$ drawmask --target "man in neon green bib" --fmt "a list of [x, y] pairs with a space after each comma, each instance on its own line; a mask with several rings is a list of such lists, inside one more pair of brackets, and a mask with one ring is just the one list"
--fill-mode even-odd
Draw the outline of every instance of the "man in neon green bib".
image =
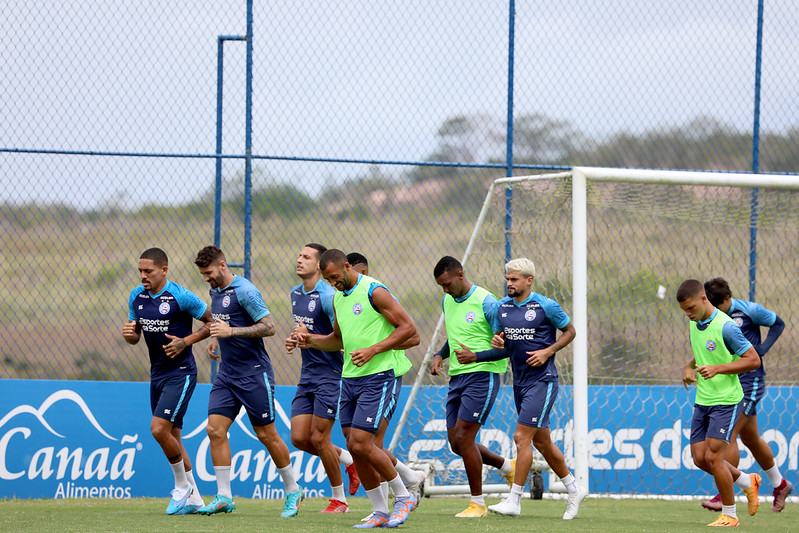
[[742, 411], [743, 392], [737, 375], [754, 369], [760, 365], [760, 359], [751, 343], [746, 339], [737, 324], [725, 314], [718, 311], [708, 300], [702, 283], [694, 278], [683, 282], [677, 290], [676, 299], [690, 321], [690, 340], [694, 356], [683, 368], [683, 382], [685, 387], [696, 382], [696, 397], [691, 427], [690, 448], [695, 465], [712, 475], [722, 500], [722, 514], [713, 522], [707, 525], [717, 527], [734, 527], [739, 525], [735, 504], [734, 484], [742, 488], [747, 498], [749, 515], [754, 515], [759, 508], [758, 489], [761, 479], [759, 475], [743, 473], [724, 459], [726, 449], [736, 423]]
[[459, 518], [481, 518], [487, 516], [487, 508], [482, 491], [482, 465], [486, 464], [499, 469], [512, 484], [514, 462], [495, 453], [475, 441], [478, 432], [487, 419], [499, 391], [499, 378], [507, 369], [508, 359], [466, 364], [461, 364], [456, 356], [460, 353], [469, 353], [491, 349], [491, 340], [494, 334], [489, 318], [496, 313], [497, 299], [487, 290], [469, 282], [465, 277], [461, 263], [453, 257], [446, 256], [440, 259], [434, 270], [435, 281], [445, 293], [442, 302], [448, 339], [444, 346], [434, 357], [430, 369], [431, 374], [436, 375], [443, 371], [443, 358], [449, 358], [449, 389], [446, 406], [446, 413], [448, 440], [453, 451], [462, 457], [470, 488], [471, 498], [469, 507], [455, 516]]
[[[326, 351], [344, 349], [344, 358], [338, 416], [347, 440], [347, 448], [352, 453], [357, 472], [375, 511], [371, 519], [353, 527], [358, 528], [395, 527], [405, 522], [410, 512], [418, 502], [407, 489], [388, 456], [376, 444], [376, 434], [383, 419], [388, 417], [395, 375], [405, 373], [412, 366], [403, 350], [419, 344], [420, 340], [414, 323], [386, 286], [374, 279], [354, 271], [341, 250], [329, 249], [321, 255], [319, 265], [323, 276], [337, 290], [333, 302], [335, 317], [333, 332], [324, 336], [298, 332], [298, 345], [302, 348], [314, 348]], [[390, 515], [376, 473], [386, 479], [396, 498]]]

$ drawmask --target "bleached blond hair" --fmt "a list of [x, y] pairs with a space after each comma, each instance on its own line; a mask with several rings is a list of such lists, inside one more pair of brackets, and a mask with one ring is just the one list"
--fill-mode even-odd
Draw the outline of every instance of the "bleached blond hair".
[[518, 272], [525, 277], [530, 276], [535, 277], [536, 270], [533, 261], [525, 257], [513, 259], [505, 264], [505, 272]]

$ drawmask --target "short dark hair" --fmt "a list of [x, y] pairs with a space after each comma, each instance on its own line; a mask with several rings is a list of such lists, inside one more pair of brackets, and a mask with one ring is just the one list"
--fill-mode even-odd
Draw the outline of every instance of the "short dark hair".
[[434, 269], [434, 277], [437, 278], [445, 272], [456, 273], [463, 270], [463, 266], [456, 258], [449, 256], [444, 256], [439, 260]]
[[141, 254], [140, 259], [151, 260], [157, 266], [168, 266], [168, 257], [165, 251], [157, 247], [153, 247], [146, 250]]
[[319, 263], [320, 270], [323, 270], [331, 263], [339, 267], [343, 265], [348, 262], [346, 256], [344, 252], [338, 249], [328, 249], [322, 254], [320, 258]]
[[728, 283], [724, 278], [716, 277], [704, 283], [704, 289], [708, 299], [716, 308], [727, 298], [731, 298], [732, 294]]
[[226, 257], [222, 250], [216, 246], [210, 245], [200, 249], [194, 262], [199, 268], [205, 268], [213, 264], [220, 263], [224, 260], [226, 263]]
[[311, 248], [317, 251], [317, 256], [320, 257], [327, 249], [328, 248], [323, 245], [318, 243], [309, 243], [304, 246], [305, 247]]
[[690, 298], [704, 294], [704, 289], [703, 285], [699, 280], [693, 279], [689, 279], [682, 282], [678, 288], [675, 296], [678, 303], [684, 302]]
[[368, 263], [367, 258], [363, 255], [357, 252], [352, 252], [346, 255], [347, 262], [351, 265], [363, 264], [364, 266], [368, 267]]

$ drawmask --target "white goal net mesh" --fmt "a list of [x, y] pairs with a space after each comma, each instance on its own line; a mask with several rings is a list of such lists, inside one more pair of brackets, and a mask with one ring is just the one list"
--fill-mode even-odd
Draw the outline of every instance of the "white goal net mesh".
[[[751, 256], [756, 267], [756, 302], [775, 312], [788, 324], [784, 333], [764, 359], [768, 387], [757, 413], [761, 434], [770, 444], [783, 474], [795, 479], [799, 454], [799, 425], [795, 415], [799, 392], [799, 360], [792, 352], [799, 338], [799, 302], [792, 287], [799, 249], [799, 191], [780, 189], [757, 189], [757, 217], [752, 218], [753, 189], [736, 187], [589, 181], [587, 187], [587, 324], [575, 324], [578, 336], [587, 335], [588, 415], [588, 466], [592, 493], [699, 496], [714, 493], [711, 477], [695, 470], [690, 457], [688, 431], [690, 426], [693, 392], [681, 387], [681, 366], [691, 357], [687, 320], [674, 299], [675, 290], [683, 279], [727, 278], [735, 298], [749, 300]], [[558, 301], [573, 319], [572, 184], [570, 177], [500, 184], [492, 189], [465, 262], [466, 277], [502, 298], [504, 291], [503, 267], [506, 256], [506, 221], [510, 220], [510, 257], [527, 256], [536, 263], [537, 273], [533, 290]], [[437, 484], [466, 483], [462, 464], [446, 445], [445, 417], [446, 379], [422, 374], [415, 398], [410, 402], [396, 454], [412, 462], [432, 463]], [[556, 354], [561, 386], [551, 421], [552, 434], [573, 468], [573, 346]], [[516, 456], [512, 438], [516, 420], [509, 370], [497, 404], [477, 439], [499, 453]], [[763, 473], [744, 448], [740, 465], [744, 469]], [[485, 483], [503, 482], [496, 470], [486, 469]], [[507, 214], [506, 186], [512, 188], [511, 213]], [[544, 476], [549, 491], [554, 478]], [[443, 334], [433, 342], [441, 345]]]

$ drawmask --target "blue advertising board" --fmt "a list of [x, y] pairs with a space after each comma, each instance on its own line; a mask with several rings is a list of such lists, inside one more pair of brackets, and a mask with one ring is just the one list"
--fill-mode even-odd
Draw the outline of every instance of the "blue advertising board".
[[[167, 497], [173, 486], [173, 478], [162, 451], [150, 434], [149, 383], [0, 380], [0, 498], [47, 498], [92, 497], [125, 498], [146, 496]], [[590, 386], [588, 451], [591, 493], [615, 493], [700, 495], [714, 493], [712, 478], [695, 468], [690, 456], [689, 431], [692, 408], [691, 397], [681, 386]], [[233, 455], [232, 484], [234, 495], [250, 498], [284, 498], [282, 481], [264, 446], [258, 441], [246, 416], [238, 418], [229, 431]], [[760, 432], [771, 446], [783, 474], [795, 480], [799, 461], [799, 425], [795, 416], [799, 387], [770, 387], [759, 407]], [[403, 429], [398, 448], [404, 461], [457, 461], [448, 447], [443, 419], [446, 387], [422, 387], [415, 401], [442, 405], [440, 418], [410, 421]], [[208, 496], [217, 492], [205, 428], [209, 384], [198, 384], [184, 421], [183, 437], [201, 494]], [[292, 448], [289, 436], [289, 414], [295, 386], [276, 387], [277, 431], [289, 446], [295, 474], [309, 496], [330, 497], [330, 486], [319, 458]], [[571, 388], [563, 385], [552, 422], [552, 436], [573, 465], [573, 423], [570, 417]], [[513, 446], [512, 433], [497, 430], [490, 419], [478, 437], [493, 449], [508, 451]], [[757, 468], [748, 452], [742, 452], [741, 469]], [[332, 439], [339, 447], [345, 444], [339, 425], [335, 427]], [[406, 403], [410, 387], [404, 386], [399, 405]], [[400, 414], [396, 414], [388, 433], [389, 438]], [[510, 401], [511, 395], [502, 393], [499, 401]], [[513, 427], [513, 421], [503, 421], [502, 427]]]

